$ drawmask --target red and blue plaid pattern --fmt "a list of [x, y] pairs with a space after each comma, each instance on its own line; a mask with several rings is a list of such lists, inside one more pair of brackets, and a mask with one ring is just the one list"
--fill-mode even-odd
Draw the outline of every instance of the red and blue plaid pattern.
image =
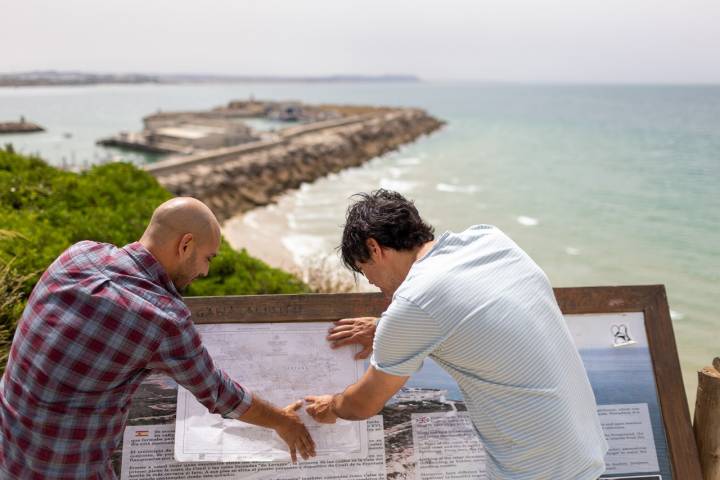
[[239, 418], [251, 404], [251, 394], [216, 367], [203, 345], [190, 317], [190, 313], [162, 266], [139, 242], [120, 248], [107, 244], [85, 241], [72, 246], [50, 266], [34, 289], [17, 328], [5, 373], [0, 383], [0, 478], [25, 479], [115, 479], [109, 458], [122, 439], [132, 394], [152, 369], [162, 371], [193, 393], [209, 411], [230, 418]]

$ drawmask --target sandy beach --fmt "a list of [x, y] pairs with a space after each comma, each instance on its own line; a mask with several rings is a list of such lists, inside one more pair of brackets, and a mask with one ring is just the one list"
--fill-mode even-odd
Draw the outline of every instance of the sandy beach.
[[294, 271], [300, 267], [292, 253], [283, 243], [285, 231], [279, 217], [273, 221], [263, 221], [262, 226], [257, 221], [258, 214], [266, 218], [280, 215], [277, 208], [263, 207], [231, 218], [222, 225], [222, 232], [225, 238], [235, 250], [245, 249], [253, 256], [274, 267], [289, 271]]
[[[222, 232], [225, 238], [235, 250], [245, 249], [251, 255], [274, 267], [296, 274], [313, 288], [319, 288], [322, 293], [343, 292], [353, 291], [360, 292], [377, 291], [363, 276], [354, 277], [342, 264], [336, 249], [341, 233], [340, 227], [331, 235], [315, 235], [304, 230], [298, 231], [294, 226], [305, 219], [296, 219], [293, 213], [302, 202], [303, 188], [280, 196], [275, 204], [261, 207], [232, 217], [223, 223]], [[311, 217], [317, 214], [309, 207], [306, 214]], [[327, 178], [320, 181], [326, 182]]]

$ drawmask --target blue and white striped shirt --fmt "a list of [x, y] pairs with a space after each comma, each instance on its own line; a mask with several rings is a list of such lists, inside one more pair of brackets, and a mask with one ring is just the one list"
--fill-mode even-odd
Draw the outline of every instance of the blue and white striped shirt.
[[464, 397], [469, 414], [487, 451], [487, 471], [490, 479], [575, 480], [595, 479], [605, 471], [603, 459], [607, 446], [596, 411], [596, 402], [584, 368], [545, 274], [524, 251], [498, 229], [488, 225], [478, 225], [458, 234], [445, 232], [428, 253], [414, 264], [381, 318], [375, 337], [372, 366], [391, 375], [409, 376], [420, 368], [425, 357], [430, 356], [456, 380]]

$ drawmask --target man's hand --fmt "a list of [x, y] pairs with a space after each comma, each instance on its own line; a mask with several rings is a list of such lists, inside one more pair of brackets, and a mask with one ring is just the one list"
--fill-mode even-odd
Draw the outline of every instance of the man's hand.
[[320, 423], [324, 423], [331, 424], [335, 423], [338, 417], [333, 410], [333, 395], [323, 395], [321, 396], [308, 396], [304, 399], [309, 404], [306, 408], [307, 413], [315, 420]]
[[304, 460], [315, 456], [315, 444], [310, 435], [307, 429], [298, 416], [296, 412], [303, 404], [300, 399], [281, 410], [283, 415], [284, 420], [274, 428], [277, 433], [288, 445], [292, 462], [297, 464], [297, 453], [298, 451]]
[[361, 317], [357, 318], [342, 319], [335, 322], [333, 327], [330, 328], [327, 340], [331, 342], [331, 348], [335, 349], [343, 346], [358, 343], [364, 348], [355, 355], [355, 359], [365, 359], [371, 354], [373, 347], [373, 341], [378, 319], [374, 317]]

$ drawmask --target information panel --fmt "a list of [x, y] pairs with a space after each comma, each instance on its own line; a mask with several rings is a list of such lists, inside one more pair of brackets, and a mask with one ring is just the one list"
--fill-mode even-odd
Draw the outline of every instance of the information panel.
[[[485, 479], [485, 451], [469, 419], [457, 384], [436, 364], [429, 359], [378, 415], [364, 423], [355, 424], [360, 430], [344, 432], [353, 439], [346, 445], [348, 454], [321, 457], [292, 466], [282, 455], [260, 462], [233, 462], [231, 457], [220, 458], [223, 462], [177, 462], [176, 413], [179, 426], [187, 415], [179, 403], [188, 400], [171, 379], [157, 374], [148, 378], [135, 395], [122, 449], [116, 453], [115, 464], [121, 480], [208, 478], [212, 479], [309, 478], [360, 479]], [[603, 478], [643, 480], [697, 480], [701, 478], [663, 287], [598, 287], [556, 290], [556, 295], [585, 366], [597, 400], [599, 417], [609, 446]], [[252, 323], [243, 327], [261, 332], [247, 358], [228, 358], [227, 351], [243, 351], [240, 344], [224, 352], [215, 345], [209, 350], [229, 365], [256, 361], [280, 348], [280, 357], [303, 352], [291, 346], [297, 342], [308, 345], [307, 335], [317, 336], [318, 346], [322, 343], [328, 323], [305, 323], [379, 314], [386, 306], [381, 296], [372, 294], [234, 297], [187, 299], [198, 324], [202, 334], [211, 345], [224, 343], [209, 339], [213, 333], [240, 330], [235, 323]], [[350, 375], [345, 385], [354, 382], [366, 367], [355, 363], [350, 352], [339, 366], [338, 377]], [[287, 381], [287, 372], [259, 374], [273, 381]], [[180, 432], [194, 444], [204, 441], [198, 432]], [[303, 350], [313, 357], [307, 361], [329, 361], [318, 358], [315, 347]], [[284, 326], [261, 325], [256, 322], [295, 322]], [[311, 429], [315, 437], [324, 426], [314, 425]], [[238, 367], [234, 373], [242, 383], [242, 368]], [[324, 389], [312, 388], [306, 393], [315, 394]], [[280, 347], [272, 341], [291, 342]], [[268, 333], [280, 327], [282, 334]], [[294, 356], [293, 363], [306, 361]]]

